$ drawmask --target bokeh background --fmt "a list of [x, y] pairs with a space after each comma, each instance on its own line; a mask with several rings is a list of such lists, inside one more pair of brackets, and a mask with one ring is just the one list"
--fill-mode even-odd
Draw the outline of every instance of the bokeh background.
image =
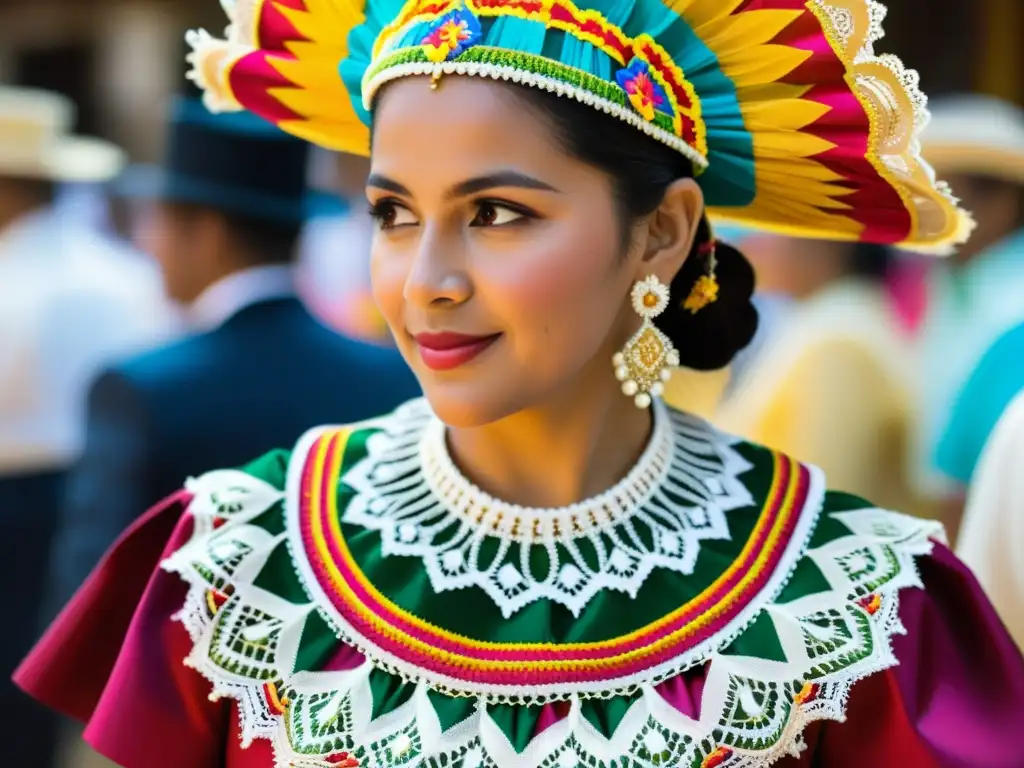
[[[758, 270], [763, 331], [752, 348], [728, 371], [707, 375], [681, 371], [665, 397], [673, 404], [705, 415], [725, 427], [823, 465], [836, 485], [906, 511], [943, 520], [956, 538], [975, 465], [991, 428], [1015, 393], [1024, 391], [1024, 353], [988, 355], [1007, 332], [1024, 336], [1024, 176], [990, 183], [991, 171], [967, 166], [956, 170], [966, 192], [981, 205], [980, 217], [1018, 193], [1017, 218], [990, 224], [996, 235], [968, 259], [940, 262], [922, 255], [854, 251], [822, 243], [802, 243], [725, 228], [722, 235], [738, 242]], [[204, 28], [217, 35], [224, 26], [224, 13], [216, 0], [0, 0], [0, 85], [43, 89], [67, 96], [76, 108], [74, 132], [104, 138], [125, 149], [133, 165], [160, 163], [167, 137], [169, 104], [176, 94], [197, 95], [185, 78], [185, 30]], [[921, 87], [937, 105], [948, 97], [988, 96], [1007, 107], [1009, 142], [1024, 142], [1011, 109], [1024, 106], [1024, 0], [889, 0], [884, 37], [877, 51], [896, 54], [920, 73]], [[371, 232], [361, 194], [366, 162], [315, 150], [309, 163], [313, 184], [339, 193], [349, 205], [346, 213], [308, 223], [299, 247], [297, 280], [302, 300], [322, 322], [337, 332], [388, 347], [387, 333], [370, 302], [368, 261]], [[11, 308], [21, 289], [3, 268], [6, 222], [0, 220], [0, 507], [0, 537], [20, 536], [11, 520], [35, 514], [15, 483], [26, 473], [17, 440], [30, 440], [16, 397], [26, 381], [25, 359], [38, 367], [31, 376], [63, 376], [60, 416], [69, 430], [84, 431], [85, 397], [101, 363], [50, 370], [47, 350], [22, 334], [23, 324]], [[141, 211], [113, 197], [104, 185], [61, 185], [53, 202], [66, 223], [117, 241], [141, 264], [150, 260], [137, 232]], [[0, 573], [0, 594], [25, 598], [5, 618], [31, 627], [26, 639], [46, 617], [17, 581], [27, 572], [13, 562]], [[83, 748], [74, 729], [64, 724], [55, 737], [58, 764], [70, 768], [109, 765]], [[0, 719], [11, 727], [31, 704], [7, 686], [0, 694]], [[977, 443], [952, 474], [935, 459], [941, 438], [956, 449]], [[0, 678], [6, 679], [29, 639], [0, 644]], [[59, 514], [34, 529], [39, 554], [25, 556], [45, 560]], [[939, 393], [945, 350], [962, 361], [963, 371]], [[1010, 308], [972, 336], [963, 330], [996, 304]], [[50, 758], [12, 758], [7, 768], [51, 768]], [[920, 426], [928, 403], [937, 426], [925, 437]], [[75, 347], [75, 317], [69, 317], [64, 349]], [[46, 564], [36, 564], [30, 580], [45, 580]], [[982, 561], [999, 561], [981, 545], [975, 555]], [[53, 471], [74, 471], [75, 456]], [[1024, 619], [1024, 586], [1016, 597]], [[1017, 144], [1019, 167], [1024, 168], [1024, 148]]]

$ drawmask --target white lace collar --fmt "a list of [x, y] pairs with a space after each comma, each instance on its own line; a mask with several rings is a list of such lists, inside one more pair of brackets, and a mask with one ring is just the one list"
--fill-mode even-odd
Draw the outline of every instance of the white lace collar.
[[[607, 588], [635, 595], [654, 568], [666, 568], [685, 575], [692, 573], [703, 540], [730, 538], [724, 513], [754, 503], [750, 493], [737, 478], [751, 466], [732, 447], [735, 442], [703, 421], [655, 404], [653, 436], [636, 466], [622, 481], [598, 496], [564, 508], [537, 509], [508, 504], [486, 494], [460, 474], [447, 452], [444, 427], [423, 400], [416, 400], [376, 423], [382, 430], [367, 440], [368, 455], [341, 478], [356, 494], [345, 509], [344, 522], [380, 532], [384, 556], [399, 555], [421, 557], [435, 592], [478, 586], [488, 594], [506, 617], [540, 598], [559, 602], [577, 616], [596, 592]], [[544, 573], [536, 573], [531, 563], [547, 562]], [[536, 547], [545, 550], [543, 558], [531, 557]]]

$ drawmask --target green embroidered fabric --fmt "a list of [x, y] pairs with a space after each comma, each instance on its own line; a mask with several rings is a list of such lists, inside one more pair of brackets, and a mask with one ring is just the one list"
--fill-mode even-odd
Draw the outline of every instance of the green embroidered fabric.
[[[706, 677], [703, 706], [723, 711], [713, 728], [649, 702], [660, 694], [650, 685], [613, 697], [578, 696], [562, 705], [484, 702], [474, 696], [441, 694], [412, 669], [401, 669], [356, 655], [300, 578], [287, 536], [285, 487], [291, 453], [277, 450], [237, 472], [212, 473], [193, 483], [197, 536], [164, 564], [194, 587], [181, 617], [197, 644], [188, 662], [212, 681], [215, 693], [238, 700], [244, 740], [265, 736], [276, 741], [279, 765], [321, 765], [324, 757], [344, 750], [372, 765], [404, 766], [416, 758], [429, 766], [506, 766], [511, 755], [523, 765], [659, 766], [672, 764], [699, 767], [716, 755], [750, 749], [757, 759], [735, 765], [762, 766], [793, 749], [804, 721], [840, 717], [849, 687], [858, 679], [895, 663], [887, 639], [900, 628], [896, 613], [898, 589], [918, 585], [912, 557], [930, 552], [929, 537], [939, 535], [934, 525], [875, 509], [856, 497], [826, 493], [822, 513], [780, 594], [736, 636], [723, 638], [710, 664], [679, 670], [681, 682]], [[450, 631], [489, 641], [565, 643], [606, 639], [628, 633], [673, 610], [713, 580], [735, 559], [756, 521], [772, 480], [772, 453], [742, 442], [734, 447], [751, 466], [742, 477], [756, 503], [727, 513], [730, 538], [703, 542], [691, 577], [656, 569], [635, 598], [606, 589], [592, 598], [578, 618], [553, 601], [536, 601], [508, 619], [480, 589], [435, 593], [420, 558], [383, 556], [378, 533], [348, 524], [342, 530], [362, 571], [381, 593], [418, 617]], [[377, 430], [371, 426], [353, 435], [346, 448], [343, 470], [365, 459], [367, 440]], [[594, 739], [621, 740], [626, 730], [634, 734], [615, 761], [599, 759]], [[803, 638], [800, 653], [780, 631], [783, 613]], [[338, 492], [342, 511], [354, 492], [343, 481]], [[560, 712], [564, 733], [557, 726], [540, 727]], [[369, 728], [380, 717], [394, 725], [386, 730]], [[489, 729], [500, 731], [507, 743], [498, 748]], [[763, 679], [748, 673], [760, 665], [767, 671]]]

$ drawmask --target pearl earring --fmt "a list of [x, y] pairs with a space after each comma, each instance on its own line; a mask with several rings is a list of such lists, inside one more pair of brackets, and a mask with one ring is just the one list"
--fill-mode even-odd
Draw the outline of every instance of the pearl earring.
[[622, 382], [622, 391], [626, 395], [634, 398], [634, 402], [639, 409], [651, 406], [652, 397], [660, 396], [664, 390], [664, 384], [671, 376], [671, 367], [678, 366], [680, 361], [678, 352], [668, 337], [651, 322], [667, 308], [670, 296], [669, 288], [653, 274], [634, 284], [631, 294], [633, 309], [644, 319], [641, 327], [613, 358], [616, 378]]

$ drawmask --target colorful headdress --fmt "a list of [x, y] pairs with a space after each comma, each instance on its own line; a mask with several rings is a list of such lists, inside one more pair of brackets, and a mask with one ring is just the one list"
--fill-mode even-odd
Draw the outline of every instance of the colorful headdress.
[[868, 0], [222, 0], [232, 22], [223, 41], [202, 32], [191, 33], [193, 77], [205, 91], [207, 105], [214, 110], [249, 109], [292, 133], [326, 147], [366, 155], [374, 94], [387, 82], [408, 75], [474, 75], [520, 83], [574, 98], [626, 121], [691, 159], [712, 216], [793, 235], [887, 243], [923, 250], [943, 250], [967, 238], [971, 221], [919, 156], [918, 133], [927, 120], [924, 96], [917, 90], [917, 76], [893, 57], [873, 54], [885, 8]]

